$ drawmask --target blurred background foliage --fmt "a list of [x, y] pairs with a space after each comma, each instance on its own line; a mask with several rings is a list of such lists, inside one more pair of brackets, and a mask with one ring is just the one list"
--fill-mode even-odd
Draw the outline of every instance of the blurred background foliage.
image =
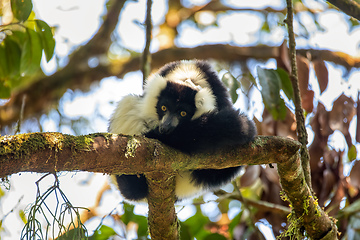
[[[55, 131], [77, 135], [107, 131], [107, 123], [116, 102], [129, 93], [141, 94], [143, 82], [140, 70], [140, 57], [145, 44], [145, 1], [124, 1], [114, 0], [91, 2], [82, 1], [0, 0], [0, 135], [10, 135], [24, 132]], [[151, 47], [153, 71], [168, 62], [183, 59], [209, 59], [228, 88], [234, 105], [255, 120], [259, 135], [287, 136], [296, 139], [293, 94], [289, 78], [290, 61], [288, 56], [285, 1], [243, 1], [170, 0], [153, 2], [153, 27]], [[335, 217], [342, 239], [360, 239], [360, 159], [358, 155], [360, 138], [359, 73], [359, 21], [345, 14], [327, 2], [311, 0], [296, 0], [294, 4], [297, 47], [297, 63], [302, 103], [306, 115], [313, 188], [320, 204], [330, 216]], [[25, 235], [21, 225], [30, 226], [35, 217], [39, 233], [46, 233], [54, 228], [52, 238], [63, 234], [59, 239], [70, 239], [88, 235], [92, 239], [147, 239], [146, 207], [128, 205], [109, 187], [104, 176], [88, 173], [63, 173], [46, 183], [47, 176], [40, 179], [47, 190], [40, 190], [38, 175], [12, 176], [2, 183], [0, 190], [0, 239], [13, 239]], [[240, 177], [223, 189], [183, 203], [176, 208], [181, 224], [181, 239], [273, 239], [285, 230], [290, 209], [287, 202], [281, 200], [281, 188], [275, 166], [247, 166]], [[37, 181], [32, 191], [25, 192], [20, 188]], [[27, 206], [36, 192], [36, 200], [32, 207]], [[49, 215], [62, 220], [49, 222]], [[64, 182], [60, 190], [58, 179]], [[90, 204], [85, 199], [93, 199]]]

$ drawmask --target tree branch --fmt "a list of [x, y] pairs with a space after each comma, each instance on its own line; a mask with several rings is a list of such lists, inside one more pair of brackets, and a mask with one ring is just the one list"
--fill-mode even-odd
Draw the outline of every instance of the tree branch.
[[[287, 0], [287, 17], [286, 22], [288, 26], [289, 40], [289, 51], [291, 63], [291, 70], [290, 77], [294, 91], [294, 100], [297, 128], [297, 132], [298, 138], [301, 144], [300, 155], [294, 155], [288, 162], [278, 165], [278, 171], [280, 178], [281, 185], [287, 197], [290, 202], [295, 213], [295, 217], [301, 221], [301, 226], [305, 228], [307, 234], [313, 239], [337, 239], [337, 228], [335, 224], [323, 210], [319, 205], [317, 200], [313, 193], [311, 182], [310, 157], [307, 147], [307, 138], [308, 138], [305, 126], [305, 121], [301, 101], [299, 86], [299, 82], [296, 63], [296, 46], [295, 37], [293, 29], [293, 15], [292, 0]], [[294, 169], [292, 176], [286, 174], [290, 169]]]
[[143, 84], [145, 84], [145, 82], [151, 71], [151, 57], [150, 50], [152, 30], [151, 10], [152, 8], [152, 0], [147, 0], [147, 8], [145, 24], [146, 28], [146, 32], [145, 36], [146, 40], [145, 48], [144, 48], [141, 61], [141, 68], [143, 75]]
[[343, 12], [348, 15], [353, 17], [360, 21], [360, 4], [357, 2], [353, 0], [328, 0], [328, 2], [329, 2], [338, 8]]
[[[91, 68], [86, 65], [79, 67], [68, 65], [52, 75], [44, 77], [36, 81], [25, 89], [13, 94], [9, 102], [0, 107], [0, 129], [15, 122], [19, 119], [23, 98], [26, 94], [24, 113], [24, 118], [37, 114], [45, 113], [51, 106], [60, 99], [67, 89], [79, 89], [84, 90], [88, 89], [89, 84], [110, 76], [116, 76], [120, 78], [129, 72], [139, 70], [140, 62], [140, 56], [134, 58], [106, 63], [101, 62], [97, 67]], [[279, 47], [262, 46], [252, 47], [239, 47], [218, 44], [216, 45], [205, 45], [192, 48], [175, 48], [165, 49], [152, 54], [152, 67], [155, 69], [171, 61], [196, 58], [201, 59], [212, 59], [230, 62], [250, 59], [265, 60], [279, 57]], [[328, 50], [302, 49], [297, 52], [303, 55], [310, 56], [314, 59], [325, 60], [343, 66], [347, 69], [356, 68], [360, 68], [360, 59], [340, 52], [332, 52]]]
[[130, 174], [164, 172], [168, 173], [199, 168], [211, 168], [216, 169], [242, 165], [250, 165], [286, 162], [299, 148], [298, 142], [282, 137], [257, 137], [254, 143], [229, 151], [223, 151], [216, 154], [199, 154], [195, 157], [184, 154], [162, 144], [158, 141], [140, 136], [128, 136], [105, 133], [100, 133], [81, 136], [75, 136], [57, 133], [31, 133], [0, 137], [0, 178], [12, 174], [20, 172], [37, 172], [41, 173], [48, 172], [71, 171], [77, 170], [113, 174], [125, 173]]
[[295, 213], [296, 218], [300, 225], [304, 227], [307, 233], [310, 237], [310, 239], [329, 240], [337, 239], [337, 234], [338, 234], [336, 225], [319, 205], [316, 198], [312, 194], [311, 190], [306, 183], [304, 174], [301, 167], [301, 158], [297, 155], [295, 155], [288, 161], [278, 165], [278, 171], [282, 188], [287, 196]]

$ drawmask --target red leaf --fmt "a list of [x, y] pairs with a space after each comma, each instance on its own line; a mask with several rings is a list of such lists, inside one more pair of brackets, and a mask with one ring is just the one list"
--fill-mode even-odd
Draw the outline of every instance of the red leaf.
[[320, 89], [320, 93], [323, 93], [327, 87], [328, 83], [328, 71], [324, 61], [320, 60], [315, 60], [313, 61], [312, 62], [314, 67], [315, 73], [317, 77]]
[[353, 166], [349, 176], [350, 178], [350, 182], [353, 186], [359, 188], [360, 190], [360, 162], [358, 159]]
[[300, 55], [297, 55], [296, 58], [297, 63], [298, 75], [299, 86], [301, 97], [307, 93], [309, 82], [309, 60], [306, 58]]
[[291, 62], [289, 57], [289, 53], [287, 45], [287, 41], [285, 40], [278, 48], [279, 52], [279, 56], [277, 59], [277, 67], [283, 68], [285, 70], [289, 73], [291, 72]]

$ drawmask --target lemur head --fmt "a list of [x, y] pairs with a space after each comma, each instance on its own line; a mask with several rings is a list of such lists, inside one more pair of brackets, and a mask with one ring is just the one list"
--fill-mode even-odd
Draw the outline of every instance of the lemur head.
[[172, 82], [167, 82], [166, 86], [160, 93], [156, 107], [157, 114], [159, 119], [159, 131], [164, 134], [172, 132], [175, 128], [181, 124], [186, 121], [190, 121], [194, 115], [196, 111], [196, 95], [198, 92], [197, 90], [192, 88], [185, 85]]
[[144, 104], [143, 109], [145, 116], [152, 116], [153, 121], [156, 121], [160, 132], [165, 134], [170, 132], [183, 122], [193, 120], [199, 117], [203, 114], [216, 110], [216, 99], [210, 87], [203, 85], [202, 86], [195, 84], [201, 80], [203, 81], [204, 76], [199, 72], [186, 76], [183, 74], [176, 74], [176, 68], [175, 73], [171, 70], [166, 74], [161, 75], [157, 73], [153, 75], [149, 78], [145, 87], [144, 98]]

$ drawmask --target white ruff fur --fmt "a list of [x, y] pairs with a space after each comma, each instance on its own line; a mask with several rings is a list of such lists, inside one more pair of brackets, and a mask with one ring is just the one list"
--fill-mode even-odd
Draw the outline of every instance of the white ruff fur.
[[[142, 114], [148, 118], [152, 119], [152, 121], [157, 121], [157, 125], [158, 123], [158, 116], [157, 112], [156, 107], [158, 100], [158, 98], [162, 90], [166, 87], [167, 83], [166, 79], [161, 76], [157, 74], [152, 74], [149, 78], [146, 83], [144, 91], [145, 93], [140, 110]], [[154, 127], [156, 126], [151, 126]]]
[[181, 81], [185, 81], [189, 79], [196, 85], [198, 85], [203, 88], [206, 88], [211, 89], [211, 88], [207, 81], [206, 77], [202, 71], [195, 65], [193, 61], [182, 60], [180, 64], [166, 75], [166, 78], [171, 81], [174, 80]]
[[133, 135], [137, 135], [143, 133], [147, 130], [144, 119], [141, 115], [139, 115], [141, 108], [141, 97], [134, 95], [128, 95], [123, 98], [118, 104], [110, 120], [109, 132], [118, 134]]

